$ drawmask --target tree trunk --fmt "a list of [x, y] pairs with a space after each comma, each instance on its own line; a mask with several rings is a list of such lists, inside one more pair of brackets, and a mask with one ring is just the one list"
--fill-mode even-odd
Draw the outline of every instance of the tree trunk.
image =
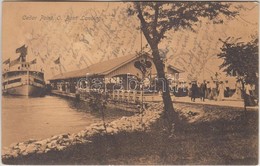
[[242, 85], [242, 95], [244, 103], [244, 109], [245, 113], [247, 110], [246, 105], [247, 107], [247, 102], [248, 102], [246, 93], [244, 81], [243, 80], [241, 81]]
[[166, 80], [163, 63], [161, 59], [160, 58], [158, 47], [159, 41], [161, 40], [156, 40], [159, 38], [151, 38], [151, 37], [147, 28], [146, 22], [145, 21], [142, 15], [142, 11], [139, 3], [137, 3], [138, 15], [139, 20], [140, 18], [141, 24], [141, 28], [146, 39], [152, 50], [153, 60], [154, 63], [156, 68], [158, 78], [165, 81], [165, 90], [162, 95], [164, 106], [164, 114], [166, 119], [167, 117], [170, 127], [174, 123], [176, 129], [178, 124], [179, 124], [179, 120], [178, 113], [174, 110], [170, 94], [169, 88], [169, 84], [167, 80]]
[[163, 90], [162, 97], [163, 98], [165, 118], [167, 119], [168, 123], [168, 127], [170, 127], [172, 129], [173, 122], [176, 130], [178, 123], [179, 125], [179, 119], [178, 114], [174, 109], [170, 94], [169, 85], [169, 83], [165, 76], [164, 65], [160, 57], [160, 56], [157, 44], [153, 46], [151, 46], [152, 48], [153, 61], [155, 65], [157, 73], [158, 78], [161, 82], [162, 79], [164, 81], [163, 86], [165, 86], [166, 87], [161, 90]]

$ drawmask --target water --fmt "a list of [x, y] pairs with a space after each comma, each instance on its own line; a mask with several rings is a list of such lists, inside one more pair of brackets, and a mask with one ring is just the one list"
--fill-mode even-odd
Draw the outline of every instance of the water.
[[[90, 124], [101, 121], [101, 116], [99, 112], [94, 112], [89, 109], [86, 103], [82, 102], [77, 102], [55, 96], [49, 96], [34, 98], [22, 97], [6, 96], [2, 96], [2, 147], [10, 146], [13, 143], [25, 141], [29, 139], [42, 139], [47, 138], [53, 135], [64, 133], [75, 133], [80, 131]], [[133, 114], [133, 113], [128, 112], [120, 110], [106, 110], [105, 116], [106, 121], [110, 121], [114, 119], [118, 118], [122, 116], [129, 116]]]

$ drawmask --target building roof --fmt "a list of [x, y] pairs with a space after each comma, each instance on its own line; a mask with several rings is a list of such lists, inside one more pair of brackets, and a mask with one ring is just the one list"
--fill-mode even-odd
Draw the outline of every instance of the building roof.
[[181, 73], [185, 71], [180, 69], [176, 67], [173, 67], [175, 66], [169, 64], [168, 67], [169, 68], [179, 73]]
[[[86, 77], [87, 72], [88, 73], [91, 75], [101, 75], [99, 76], [105, 75], [111, 72], [128, 63], [132, 61], [137, 58], [139, 57], [135, 55], [127, 55], [129, 56], [124, 56], [101, 62], [91, 65], [83, 69], [78, 70], [64, 73], [57, 75], [50, 79], [51, 80], [69, 79], [74, 78]], [[167, 66], [178, 72], [183, 72], [183, 71], [171, 65]]]

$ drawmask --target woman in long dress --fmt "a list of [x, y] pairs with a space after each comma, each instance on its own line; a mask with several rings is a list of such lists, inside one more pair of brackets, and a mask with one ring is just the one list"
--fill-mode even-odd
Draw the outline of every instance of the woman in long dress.
[[190, 97], [191, 99], [192, 102], [191, 94], [192, 94], [191, 89], [192, 85], [193, 84], [189, 83], [188, 88], [188, 97]]
[[235, 89], [235, 93], [231, 96], [231, 98], [236, 99], [242, 99], [242, 90], [241, 92], [242, 87], [240, 82], [238, 80], [235, 85], [236, 91]]
[[256, 105], [256, 101], [255, 103], [254, 99], [252, 95], [251, 96], [252, 88], [250, 84], [246, 84], [245, 87], [245, 92], [246, 102], [246, 106], [255, 106]]
[[218, 92], [216, 91], [218, 91], [217, 87], [217, 83], [214, 81], [213, 80], [211, 87], [212, 88], [211, 93], [211, 99], [213, 100], [217, 100]]
[[217, 101], [222, 101], [224, 97], [224, 92], [225, 90], [223, 82], [221, 81], [218, 87], [218, 91], [219, 93], [218, 94]]
[[196, 97], [198, 97], [198, 93], [199, 93], [197, 84], [195, 81], [193, 84], [192, 82], [191, 93], [191, 101], [195, 102]]
[[206, 85], [207, 87], [206, 94], [206, 98], [211, 100], [211, 84], [209, 80]]

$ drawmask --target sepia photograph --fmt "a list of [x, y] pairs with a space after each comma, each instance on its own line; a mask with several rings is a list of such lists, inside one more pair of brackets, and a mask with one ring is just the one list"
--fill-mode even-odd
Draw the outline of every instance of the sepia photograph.
[[257, 165], [259, 158], [259, 41], [259, 1], [146, 1], [112, 2], [108, 1], [64, 2], [3, 1], [2, 6], [2, 61], [1, 150], [2, 164], [13, 165]]

